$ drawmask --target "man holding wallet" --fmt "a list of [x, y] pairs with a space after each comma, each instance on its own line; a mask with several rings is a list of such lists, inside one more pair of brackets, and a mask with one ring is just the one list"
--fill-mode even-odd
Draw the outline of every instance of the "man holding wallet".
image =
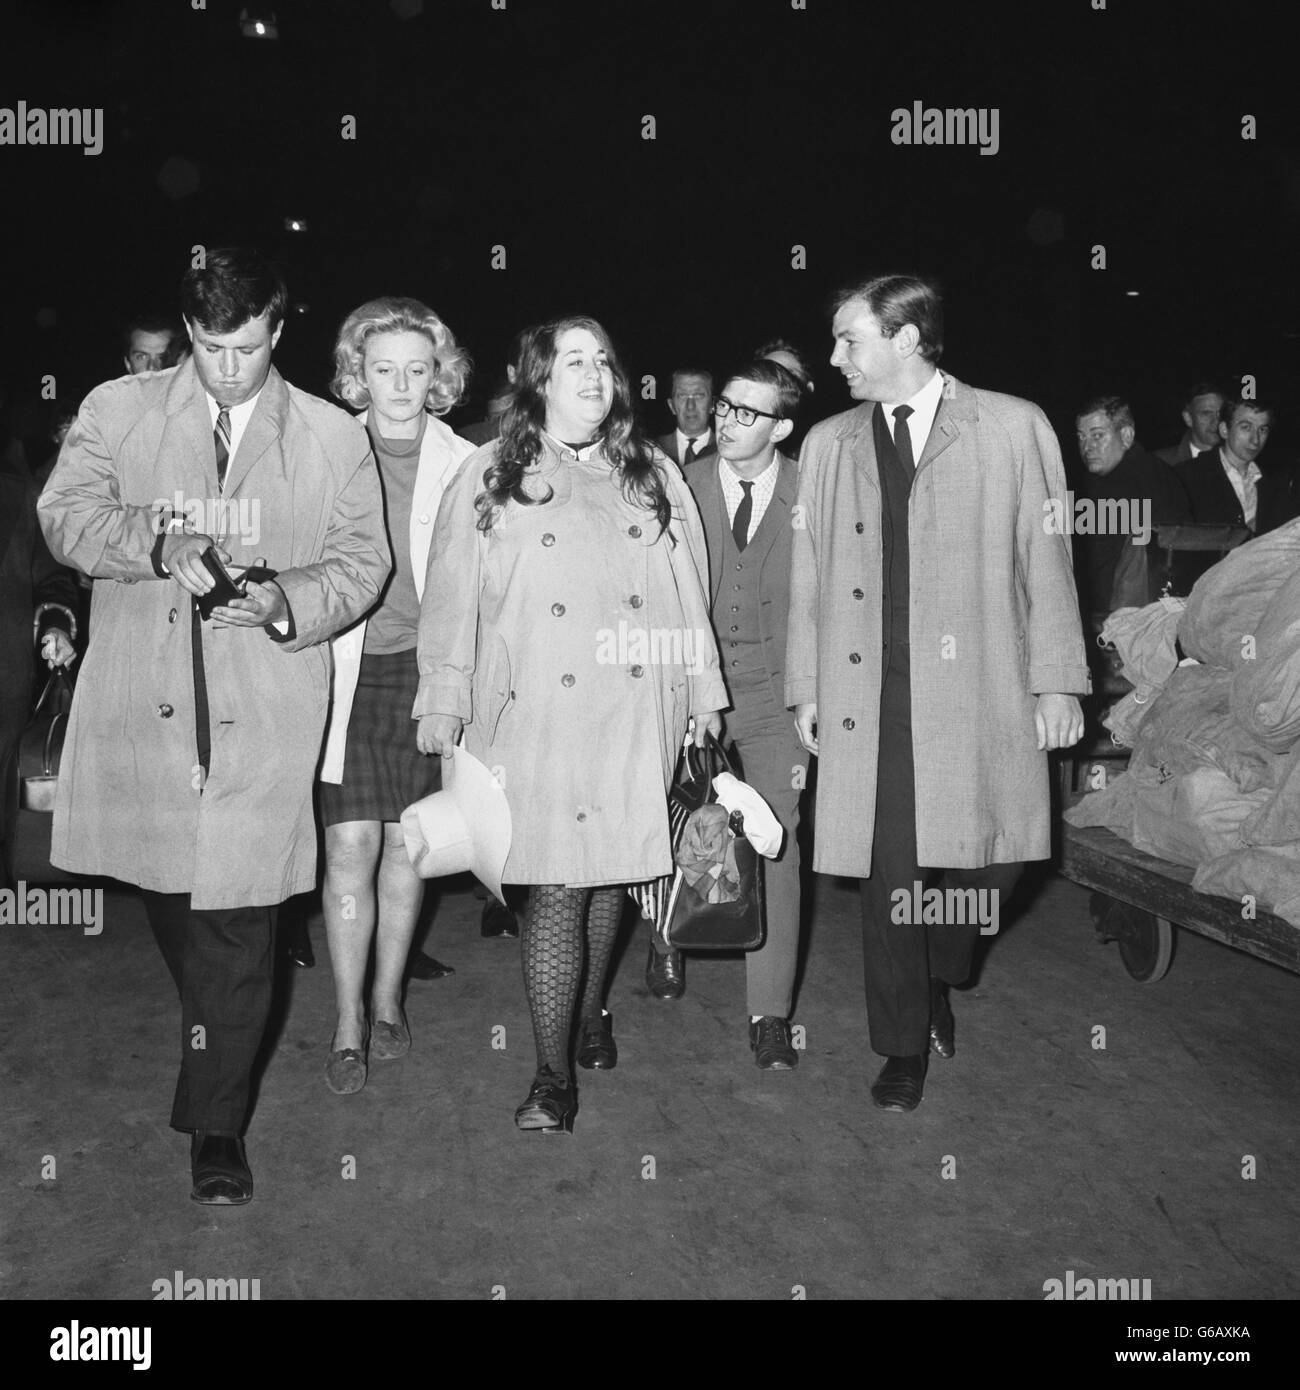
[[182, 281], [182, 303], [194, 356], [173, 370], [108, 382], [86, 398], [40, 502], [41, 523], [54, 556], [96, 578], [90, 644], [70, 716], [55, 814], [52, 860], [62, 868], [136, 883], [182, 1002], [182, 1060], [170, 1123], [191, 1135], [192, 1197], [205, 1204], [243, 1204], [254, 1186], [243, 1145], [253, 1067], [270, 1009], [276, 907], [316, 883], [316, 839], [311, 796], [330, 690], [327, 639], [362, 616], [374, 603], [390, 568], [378, 479], [365, 432], [349, 414], [286, 384], [270, 362], [283, 325], [288, 293], [276, 270], [254, 250], [215, 250]]

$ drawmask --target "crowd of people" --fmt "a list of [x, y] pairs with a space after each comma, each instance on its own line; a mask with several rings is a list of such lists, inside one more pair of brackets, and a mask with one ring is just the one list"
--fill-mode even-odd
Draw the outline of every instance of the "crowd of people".
[[[191, 1136], [191, 1196], [207, 1205], [248, 1202], [254, 1186], [244, 1143], [253, 1064], [267, 1026], [279, 905], [318, 886], [317, 841], [323, 839], [322, 905], [338, 1016], [324, 1059], [325, 1084], [339, 1096], [362, 1089], [370, 1065], [411, 1051], [404, 982], [448, 969], [412, 947], [425, 893], [402, 831], [403, 810], [437, 793], [458, 757], [490, 766], [512, 813], [502, 901], [486, 898], [482, 933], [518, 937], [536, 1048], [535, 1074], [514, 1121], [523, 1131], [572, 1132], [582, 1070], [611, 1070], [619, 1060], [606, 978], [632, 886], [672, 872], [667, 794], [684, 742], [724, 737], [785, 833], [768, 869], [766, 937], [747, 957], [743, 1033], [760, 1069], [787, 1072], [799, 1064], [791, 1026], [801, 915], [800, 812], [812, 758], [816, 764], [812, 870], [859, 880], [869, 1038], [882, 1063], [870, 1095], [880, 1110], [910, 1112], [922, 1101], [931, 1057], [952, 1057], [957, 1037], [949, 990], [968, 980], [979, 923], [901, 913], [925, 885], [1010, 899], [1027, 863], [1050, 855], [1049, 753], [1078, 743], [1091, 684], [1083, 636], [1090, 616], [1189, 580], [1156, 560], [1154, 527], [1199, 522], [1259, 533], [1300, 513], [1296, 471], [1259, 463], [1275, 416], [1270, 405], [1201, 381], [1186, 394], [1183, 440], [1161, 456], [1140, 447], [1131, 407], [1115, 395], [1083, 402], [1076, 421], [1087, 498], [1108, 523], [1062, 528], [1070, 493], [1056, 433], [1036, 404], [966, 384], [943, 370], [943, 297], [929, 279], [895, 274], [850, 285], [837, 296], [827, 353], [850, 398], [816, 410], [808, 356], [776, 337], [719, 377], [689, 360], [671, 374], [671, 430], [652, 438], [638, 417], [625, 368], [605, 326], [581, 314], [521, 329], [481, 422], [453, 431], [443, 419], [465, 398], [470, 359], [449, 325], [415, 298], [375, 298], [349, 313], [335, 339], [332, 405], [285, 382], [272, 362], [288, 304], [280, 274], [256, 251], [228, 248], [184, 276], [178, 322], [144, 317], [127, 326], [123, 375], [88, 395], [44, 476], [0, 476], [6, 649], [26, 653], [3, 690], [7, 747], [29, 708], [37, 658], [67, 664], [78, 649], [77, 575], [94, 588], [54, 814], [52, 861], [62, 869], [136, 884], [181, 1002], [181, 1064], [170, 1123]], [[665, 1001], [685, 992], [685, 961], [656, 931], [644, 929], [648, 989]], [[611, 660], [597, 635], [620, 628], [679, 634], [675, 658]], [[224, 566], [236, 584], [209, 605]]]

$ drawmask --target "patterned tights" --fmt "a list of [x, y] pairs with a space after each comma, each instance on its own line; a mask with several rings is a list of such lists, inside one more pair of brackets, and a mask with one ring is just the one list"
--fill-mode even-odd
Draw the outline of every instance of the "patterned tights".
[[591, 1018], [601, 1014], [608, 968], [623, 909], [625, 890], [620, 887], [590, 889], [545, 885], [531, 887], [521, 931], [521, 952], [525, 987], [532, 1016], [539, 1068], [547, 1066], [562, 1077], [571, 1075], [570, 1051], [575, 1005], [582, 985], [580, 1017]]

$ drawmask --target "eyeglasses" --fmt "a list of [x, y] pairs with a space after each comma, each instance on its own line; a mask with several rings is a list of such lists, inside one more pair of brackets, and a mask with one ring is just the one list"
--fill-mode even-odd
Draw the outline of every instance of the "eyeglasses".
[[733, 413], [740, 426], [750, 426], [760, 417], [778, 420], [784, 417], [771, 412], [766, 412], [747, 406], [737, 405], [724, 397], [720, 396], [716, 399], [713, 409], [716, 416], [721, 420]]

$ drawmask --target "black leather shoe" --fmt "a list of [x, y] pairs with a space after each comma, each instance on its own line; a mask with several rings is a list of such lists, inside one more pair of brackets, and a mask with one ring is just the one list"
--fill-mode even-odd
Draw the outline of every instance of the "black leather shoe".
[[206, 1134], [200, 1131], [192, 1134], [191, 1155], [193, 1189], [191, 1199], [201, 1204], [222, 1205], [241, 1205], [249, 1202], [253, 1194], [253, 1178], [247, 1162], [243, 1140], [235, 1136]]
[[887, 1111], [913, 1111], [922, 1099], [927, 1060], [925, 1055], [919, 1056], [891, 1057], [887, 1059], [871, 1089], [871, 1096], [876, 1106]]
[[944, 982], [932, 977], [930, 984], [930, 1051], [942, 1058], [949, 1059], [955, 1054], [955, 1026], [953, 1014], [948, 997], [948, 988]]
[[444, 964], [420, 950], [410, 953], [407, 965], [407, 974], [409, 978], [422, 980], [437, 979], [455, 973], [454, 968]]
[[787, 1019], [774, 1016], [763, 1016], [749, 1025], [749, 1041], [759, 1068], [766, 1070], [791, 1070], [798, 1065], [798, 1056], [791, 1040], [791, 1027]]
[[525, 1102], [515, 1112], [515, 1123], [521, 1130], [535, 1130], [548, 1133], [572, 1133], [577, 1107], [576, 1089], [569, 1078], [560, 1076], [547, 1066], [538, 1070]]
[[601, 1017], [581, 1020], [577, 1060], [578, 1065], [586, 1069], [612, 1069], [617, 1065], [618, 1053], [612, 1030], [612, 1014], [603, 1010]]
[[480, 930], [481, 936], [485, 938], [500, 937], [519, 938], [519, 929], [515, 913], [508, 907], [499, 902], [495, 897], [489, 896], [485, 904], [481, 917]]
[[674, 950], [661, 953], [652, 945], [649, 950], [645, 976], [647, 986], [651, 994], [662, 999], [680, 998], [685, 992], [682, 953]]

